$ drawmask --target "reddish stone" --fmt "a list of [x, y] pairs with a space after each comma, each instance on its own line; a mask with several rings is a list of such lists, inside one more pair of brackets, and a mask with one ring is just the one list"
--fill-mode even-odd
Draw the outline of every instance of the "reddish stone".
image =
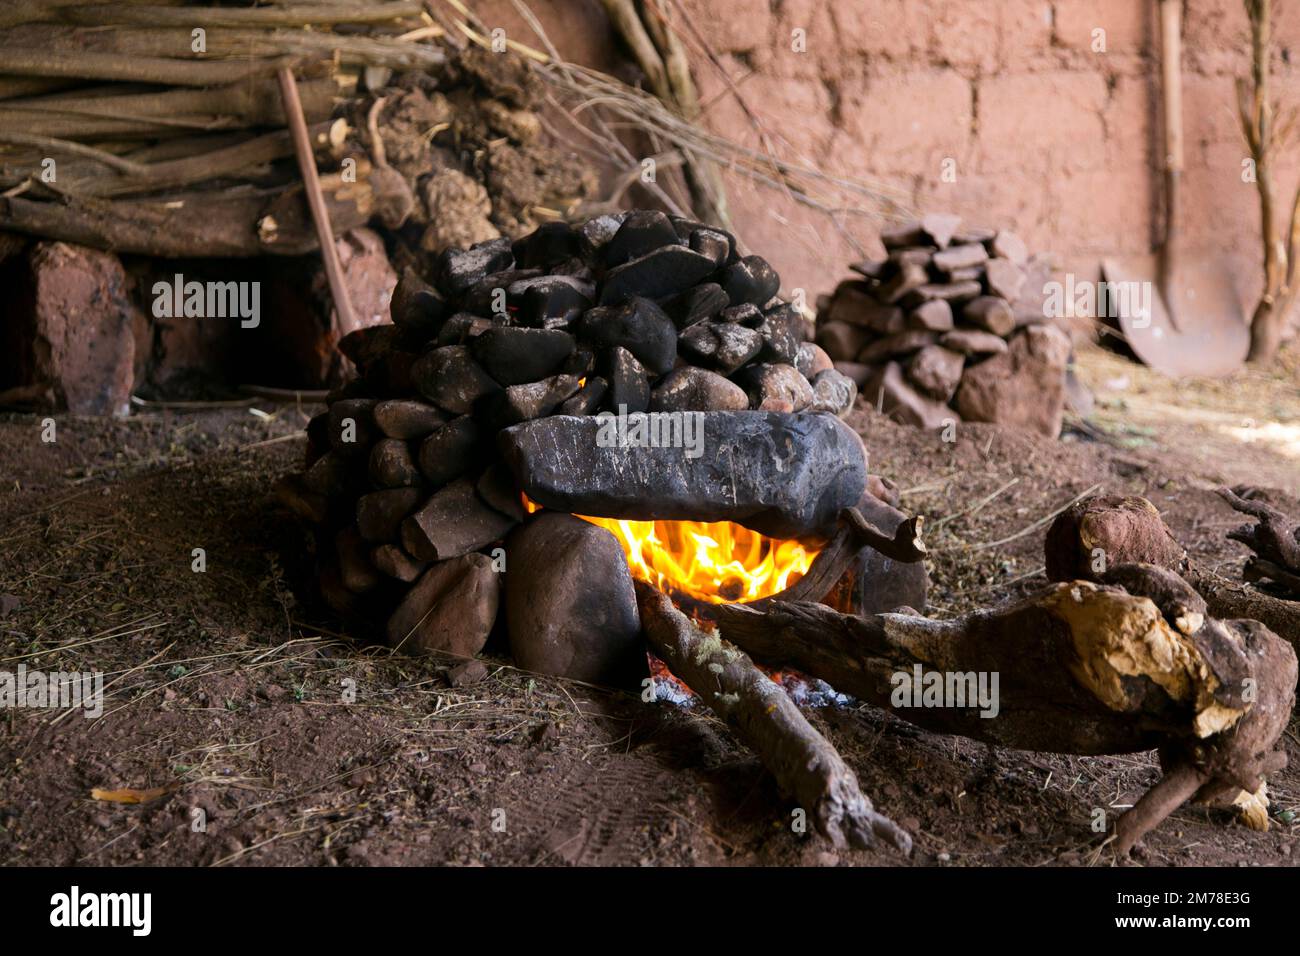
[[957, 419], [957, 414], [945, 404], [926, 397], [914, 388], [905, 380], [901, 365], [897, 362], [890, 362], [878, 371], [862, 388], [862, 396], [870, 404], [901, 423], [928, 429], [940, 428], [948, 421]]
[[441, 653], [462, 657], [472, 657], [482, 650], [496, 619], [501, 591], [500, 575], [494, 570], [492, 558], [478, 553], [471, 553], [436, 564], [423, 574], [390, 617], [387, 627], [387, 644], [411, 655]]
[[938, 345], [932, 345], [923, 349], [915, 355], [909, 364], [907, 374], [911, 382], [927, 396], [945, 403], [949, 401], [960, 383], [965, 360], [964, 355]]
[[79, 414], [127, 415], [134, 380], [135, 336], [139, 312], [128, 296], [128, 278], [116, 255], [61, 242], [40, 242], [26, 254], [26, 270], [17, 268], [24, 260], [16, 259], [10, 271], [17, 273], [15, 287], [7, 290], [9, 315], [4, 334], [6, 345], [0, 368], [0, 390], [14, 386], [47, 386], [57, 404]]
[[956, 407], [965, 420], [998, 423], [1037, 431], [1052, 438], [1060, 436], [1065, 400], [1065, 379], [1070, 350], [1070, 339], [1062, 332], [1049, 325], [1033, 325], [1014, 335], [1007, 351], [966, 369], [956, 396]]

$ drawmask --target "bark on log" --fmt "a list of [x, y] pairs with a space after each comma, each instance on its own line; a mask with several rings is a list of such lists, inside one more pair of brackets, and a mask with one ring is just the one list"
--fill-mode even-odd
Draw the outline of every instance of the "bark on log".
[[[1184, 577], [1205, 600], [1208, 614], [1224, 620], [1247, 619], [1259, 621], [1300, 652], [1300, 602], [1276, 597], [1252, 586], [1236, 583], [1203, 568], [1187, 556], [1153, 505], [1145, 499], [1096, 496], [1079, 502], [1055, 520], [1046, 537], [1047, 576], [1050, 580], [1099, 579], [1107, 563], [1121, 561], [1144, 562], [1173, 570]], [[1219, 492], [1235, 508], [1234, 499], [1249, 513], [1262, 519], [1259, 527], [1244, 526], [1228, 536], [1260, 548], [1263, 554], [1282, 561], [1289, 552], [1287, 536], [1296, 534], [1287, 516], [1264, 503], [1242, 497], [1252, 491], [1241, 486], [1235, 491]]]
[[[287, 122], [278, 98], [278, 88], [273, 78], [262, 79], [209, 89], [184, 88], [144, 94], [76, 96], [60, 95], [10, 100], [0, 104], [0, 124], [32, 134], [86, 140], [92, 138], [155, 135], [169, 127], [183, 124], [203, 128], [241, 128], [253, 126], [285, 126]], [[312, 125], [329, 120], [337, 85], [329, 78], [305, 80], [300, 86], [305, 114]]]
[[61, 12], [61, 20], [93, 26], [103, 26], [110, 23], [149, 26], [215, 27], [220, 26], [285, 26], [322, 25], [340, 23], [379, 23], [407, 17], [419, 17], [424, 8], [421, 0], [387, 0], [383, 2], [355, 3], [302, 3], [253, 8], [195, 7], [174, 8], [162, 5], [89, 6], [64, 8]]
[[446, 54], [439, 47], [402, 41], [394, 37], [374, 37], [296, 29], [267, 29], [247, 27], [207, 27], [205, 52], [192, 52], [192, 25], [165, 27], [156, 25], [95, 31], [59, 24], [32, 24], [7, 31], [7, 37], [12, 44], [65, 53], [90, 52], [138, 57], [181, 58], [188, 60], [277, 56], [289, 54], [337, 59], [340, 64], [353, 66], [374, 65], [399, 70], [435, 70], [445, 64]]
[[[737, 604], [712, 608], [724, 638], [767, 664], [794, 667], [919, 726], [1012, 748], [1090, 755], [1160, 749], [1168, 773], [1189, 765], [1206, 775], [1196, 797], [1218, 802], [1257, 802], [1263, 798], [1264, 775], [1286, 759], [1273, 749], [1292, 710], [1297, 669], [1294, 650], [1256, 621], [1221, 621], [1196, 615], [1199, 598], [1178, 576], [1151, 566], [1120, 565], [1109, 573], [1132, 589], [1081, 581], [1057, 584], [1018, 604], [943, 622], [891, 613], [860, 619], [811, 603], [775, 603], [764, 611]], [[984, 718], [972, 708], [896, 706], [900, 688], [915, 681], [916, 670], [944, 675], [998, 675], [996, 717]], [[1129, 846], [1172, 809], [1168, 800], [1153, 798], [1123, 831]], [[1160, 794], [1185, 792], [1181, 784], [1164, 786]]]
[[297, 57], [281, 57], [243, 61], [210, 61], [186, 60], [161, 57], [123, 57], [116, 54], [85, 52], [74, 54], [54, 54], [22, 48], [7, 43], [0, 45], [0, 63], [4, 72], [9, 75], [104, 80], [196, 87], [230, 84], [272, 74], [282, 67], [294, 67]]
[[837, 846], [868, 847], [879, 837], [904, 853], [910, 853], [912, 839], [900, 826], [874, 810], [870, 800], [860, 791], [857, 778], [830, 743], [808, 723], [784, 690], [756, 667], [746, 655], [710, 633], [704, 632], [672, 604], [668, 597], [644, 582], [637, 582], [637, 594], [643, 629], [654, 652], [752, 749], [757, 752], [780, 786], [810, 815], [817, 830]]
[[1300, 651], [1300, 601], [1292, 601], [1272, 596], [1247, 583], [1235, 582], [1216, 574], [1193, 567], [1187, 572], [1187, 579], [1205, 600], [1210, 614], [1221, 619], [1252, 619], [1260, 622]]
[[[95, 199], [66, 202], [34, 202], [18, 197], [0, 199], [0, 228], [107, 250], [171, 258], [238, 257], [265, 255], [304, 255], [320, 248], [299, 186], [269, 193], [249, 190], [184, 194], [158, 201], [106, 201]], [[374, 202], [367, 183], [351, 184], [332, 183], [326, 195], [332, 228], [340, 235], [369, 221]]]

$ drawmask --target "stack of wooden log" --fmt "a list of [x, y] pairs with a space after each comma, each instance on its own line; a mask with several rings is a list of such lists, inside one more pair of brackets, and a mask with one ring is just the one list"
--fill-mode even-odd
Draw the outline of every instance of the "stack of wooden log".
[[[397, 272], [408, 265], [428, 271], [443, 248], [527, 232], [540, 223], [568, 215], [596, 191], [597, 175], [568, 148], [541, 136], [539, 81], [522, 60], [452, 43], [417, 0], [363, 4], [318, 2], [215, 8], [179, 3], [11, 4], [0, 12], [0, 279], [13, 293], [0, 303], [0, 403], [99, 414], [122, 412], [133, 394], [149, 399], [228, 398], [240, 383], [311, 389], [336, 384], [346, 369], [334, 350], [340, 336], [385, 317]], [[286, 115], [277, 71], [292, 68], [352, 315], [334, 311], [317, 255], [320, 249]], [[188, 281], [259, 286], [265, 315], [242, 328], [226, 314], [159, 314], [155, 286], [179, 273]], [[79, 329], [66, 328], [73, 311], [83, 316]]]
[[[421, 24], [422, 4], [413, 0], [390, 0], [377, 4], [314, 3], [246, 8], [199, 7], [168, 3], [17, 4], [0, 13], [0, 130], [3, 164], [0, 168], [0, 228], [125, 252], [172, 257], [297, 254], [317, 248], [314, 232], [301, 207], [301, 189], [276, 76], [282, 67], [294, 68], [312, 143], [330, 170], [321, 179], [337, 235], [367, 222], [393, 184], [372, 181], [369, 158], [355, 170], [341, 170], [349, 129], [333, 119], [335, 102], [398, 70], [442, 71], [447, 56], [440, 47], [402, 38]], [[348, 25], [363, 26], [368, 35], [332, 32]]]
[[854, 264], [858, 277], [841, 282], [834, 292], [819, 303], [817, 342], [857, 382], [868, 400], [903, 423], [933, 429], [958, 420], [992, 422], [1030, 428], [1055, 438], [1061, 430], [1070, 339], [1044, 315], [1043, 287], [1050, 277], [1050, 262], [1042, 255], [1030, 256], [1023, 241], [1012, 232], [963, 227], [960, 217], [936, 213], [880, 234], [887, 256]]

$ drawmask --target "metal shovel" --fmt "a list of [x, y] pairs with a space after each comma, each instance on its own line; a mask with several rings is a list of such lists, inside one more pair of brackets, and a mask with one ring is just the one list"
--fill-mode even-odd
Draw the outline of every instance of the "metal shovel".
[[1233, 281], [1220, 256], [1184, 254], [1180, 247], [1181, 218], [1180, 179], [1183, 166], [1183, 131], [1181, 105], [1181, 0], [1160, 0], [1165, 158], [1165, 229], [1162, 247], [1154, 254], [1106, 259], [1101, 265], [1107, 296], [1098, 296], [1098, 315], [1118, 325], [1130, 349], [1142, 362], [1167, 375], [1221, 377], [1243, 365], [1249, 348], [1249, 330]]

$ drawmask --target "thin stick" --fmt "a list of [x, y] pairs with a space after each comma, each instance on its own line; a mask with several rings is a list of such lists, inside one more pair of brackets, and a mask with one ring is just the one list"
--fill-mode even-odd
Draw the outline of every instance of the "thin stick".
[[932, 527], [936, 530], [950, 521], [960, 518], [972, 516], [1019, 482], [1019, 477], [1012, 479], [968, 509], [944, 517], [936, 521]]
[[418, 0], [392, 0], [392, 2], [345, 4], [329, 3], [288, 4], [274, 7], [234, 8], [187, 6], [179, 9], [160, 6], [119, 7], [105, 11], [95, 7], [83, 9], [64, 9], [62, 18], [72, 22], [101, 26], [107, 23], [153, 26], [215, 27], [224, 26], [295, 26], [341, 23], [375, 23], [416, 16], [422, 12], [423, 4]]
[[726, 725], [760, 757], [783, 791], [793, 797], [812, 819], [817, 829], [837, 846], [869, 847], [879, 837], [906, 855], [913, 843], [906, 831], [874, 809], [870, 800], [861, 792], [856, 776], [833, 747], [803, 716], [784, 690], [758, 669], [747, 655], [712, 634], [702, 631], [663, 594], [643, 581], [635, 585], [643, 629], [651, 647]]
[[320, 183], [293, 72], [288, 68], [281, 68], [278, 73], [285, 113], [288, 119], [306, 194], [318, 236], [324, 265], [341, 328], [346, 332], [358, 327], [346, 285]]
[[1022, 529], [1018, 532], [1005, 538], [981, 544], [969, 546], [968, 550], [981, 550], [999, 546], [1021, 538], [1048, 523], [1074, 504], [1093, 493], [1102, 487], [1102, 483], [1098, 482], [1057, 509]]

